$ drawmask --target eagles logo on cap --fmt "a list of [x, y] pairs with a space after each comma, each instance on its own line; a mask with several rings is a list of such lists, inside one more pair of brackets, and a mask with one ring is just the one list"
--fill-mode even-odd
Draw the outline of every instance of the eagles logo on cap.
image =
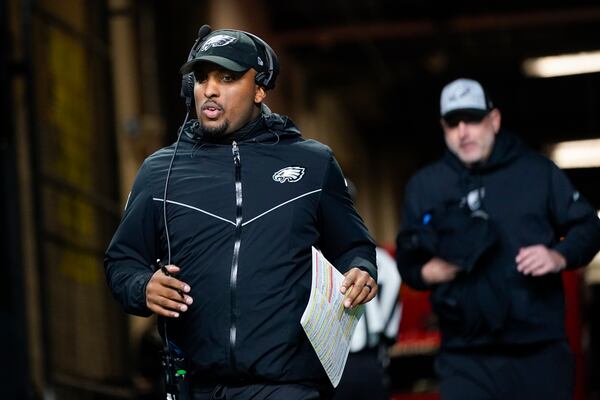
[[201, 46], [200, 51], [204, 52], [208, 50], [209, 48], [214, 47], [225, 46], [236, 41], [237, 39], [231, 36], [223, 34], [220, 34], [212, 37], [205, 41], [205, 43]]
[[493, 107], [493, 106], [480, 83], [474, 80], [461, 78], [451, 82], [444, 87], [441, 94], [440, 103], [440, 113], [442, 117], [447, 117], [449, 114], [457, 112], [464, 112], [476, 114], [487, 114]]

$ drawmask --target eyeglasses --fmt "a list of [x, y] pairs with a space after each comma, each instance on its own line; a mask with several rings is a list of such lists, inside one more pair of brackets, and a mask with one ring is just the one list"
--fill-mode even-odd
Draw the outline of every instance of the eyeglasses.
[[488, 114], [483, 115], [465, 114], [455, 114], [457, 115], [452, 115], [448, 117], [443, 118], [445, 123], [448, 127], [453, 128], [457, 127], [461, 123], [459, 122], [463, 122], [466, 124], [479, 124]]

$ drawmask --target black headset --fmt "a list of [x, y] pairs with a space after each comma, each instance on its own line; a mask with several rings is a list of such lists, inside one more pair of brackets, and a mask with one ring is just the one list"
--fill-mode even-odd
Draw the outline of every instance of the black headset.
[[[265, 56], [267, 67], [262, 71], [257, 71], [255, 78], [255, 83], [269, 90], [274, 88], [276, 79], [279, 72], [279, 63], [277, 55], [271, 47], [263, 40], [257, 36], [249, 32], [235, 30], [249, 36]], [[192, 104], [194, 96], [193, 94], [195, 81], [193, 73], [187, 73], [182, 78], [182, 85], [180, 94], [185, 100], [188, 107]], [[191, 61], [195, 59], [207, 36], [212, 32], [212, 28], [208, 25], [203, 25], [198, 32], [198, 36], [188, 55], [187, 62]], [[222, 29], [221, 31], [235, 31], [230, 29]]]

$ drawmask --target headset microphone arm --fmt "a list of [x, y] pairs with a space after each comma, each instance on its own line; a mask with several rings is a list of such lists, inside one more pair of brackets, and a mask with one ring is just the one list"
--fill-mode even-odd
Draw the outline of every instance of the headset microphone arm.
[[205, 24], [201, 26], [198, 31], [198, 40], [203, 40], [206, 36], [212, 32], [212, 29], [210, 25], [206, 24]]

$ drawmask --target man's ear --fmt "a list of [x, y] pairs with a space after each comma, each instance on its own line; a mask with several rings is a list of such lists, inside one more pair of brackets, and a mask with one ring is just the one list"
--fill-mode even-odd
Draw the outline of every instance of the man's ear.
[[267, 92], [264, 87], [257, 85], [256, 86], [254, 102], [258, 104], [261, 104], [267, 96]]
[[494, 132], [496, 134], [499, 132], [501, 124], [501, 113], [499, 109], [495, 108], [490, 112], [490, 117]]
[[447, 127], [447, 125], [443, 118], [440, 118], [440, 124], [443, 130], [444, 128], [444, 131]]

